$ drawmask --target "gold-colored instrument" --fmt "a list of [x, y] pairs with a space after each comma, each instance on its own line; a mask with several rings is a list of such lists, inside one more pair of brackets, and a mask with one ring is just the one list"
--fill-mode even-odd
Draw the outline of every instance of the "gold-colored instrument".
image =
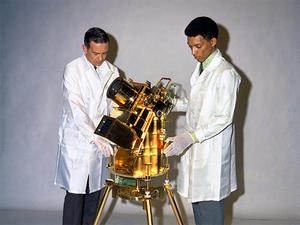
[[[116, 103], [111, 116], [104, 116], [96, 129], [95, 134], [101, 135], [117, 145], [117, 149], [108, 166], [110, 173], [110, 178], [106, 182], [106, 188], [105, 193], [95, 220], [94, 225], [98, 224], [99, 220], [110, 190], [112, 189], [113, 197], [119, 197], [123, 199], [144, 201], [144, 207], [146, 211], [148, 224], [153, 225], [150, 200], [156, 198], [162, 198], [164, 189], [166, 190], [176, 217], [178, 224], [183, 224], [171, 191], [171, 185], [168, 180], [168, 172], [169, 168], [168, 159], [163, 153], [167, 143], [165, 143], [166, 134], [165, 129], [165, 120], [166, 116], [171, 110], [173, 106], [170, 89], [171, 85], [171, 79], [167, 78], [161, 78], [159, 82], [151, 88], [150, 82], [142, 83], [136, 83], [131, 80], [127, 81], [119, 77], [112, 82], [107, 92], [107, 97], [111, 99]], [[165, 174], [165, 183], [162, 185], [151, 186], [151, 179]]]

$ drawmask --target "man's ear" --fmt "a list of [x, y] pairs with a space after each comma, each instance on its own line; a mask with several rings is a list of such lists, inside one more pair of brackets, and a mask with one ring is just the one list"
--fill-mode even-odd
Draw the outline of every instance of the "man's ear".
[[213, 48], [214, 47], [215, 47], [217, 43], [217, 39], [216, 38], [212, 38], [210, 41], [210, 42]]
[[85, 54], [87, 54], [87, 48], [84, 43], [82, 46], [82, 48]]

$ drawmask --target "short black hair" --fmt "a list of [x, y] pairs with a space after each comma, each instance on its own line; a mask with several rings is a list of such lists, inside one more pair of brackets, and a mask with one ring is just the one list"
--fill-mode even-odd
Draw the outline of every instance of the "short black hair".
[[205, 39], [207, 40], [211, 40], [213, 38], [218, 38], [218, 28], [216, 22], [211, 19], [211, 18], [203, 16], [204, 17], [198, 17], [192, 20], [185, 29], [184, 32], [186, 36], [190, 37], [194, 37], [200, 35]]
[[109, 43], [109, 38], [106, 32], [100, 28], [96, 27], [92, 27], [86, 32], [84, 38], [84, 43], [85, 45], [89, 50], [90, 46], [90, 42], [93, 41], [96, 43]]

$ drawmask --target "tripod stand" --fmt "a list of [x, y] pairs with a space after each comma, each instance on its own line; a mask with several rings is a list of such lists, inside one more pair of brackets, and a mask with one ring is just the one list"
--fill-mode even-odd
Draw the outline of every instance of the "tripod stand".
[[[93, 225], [98, 225], [101, 216], [108, 197], [111, 190], [113, 190], [113, 197], [119, 197], [123, 199], [129, 199], [129, 200], [133, 199], [145, 202], [144, 203], [144, 208], [146, 212], [147, 221], [148, 225], [153, 225], [153, 222], [151, 206], [151, 200], [158, 196], [162, 194], [163, 191], [166, 191], [174, 214], [179, 225], [184, 225], [178, 209], [174, 198], [171, 190], [172, 186], [168, 180], [168, 170], [169, 166], [167, 163], [166, 168], [166, 176], [165, 182], [163, 185], [155, 187], [150, 187], [150, 176], [145, 179], [146, 186], [142, 187], [140, 185], [140, 181], [141, 180], [137, 179], [137, 183], [135, 187], [127, 187], [121, 186], [115, 183], [114, 179], [106, 179], [106, 186], [104, 194], [98, 211]], [[111, 167], [109, 164], [109, 169], [111, 172]]]

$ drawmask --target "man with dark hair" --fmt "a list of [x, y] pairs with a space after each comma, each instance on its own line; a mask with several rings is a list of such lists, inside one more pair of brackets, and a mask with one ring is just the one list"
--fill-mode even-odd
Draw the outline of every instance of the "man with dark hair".
[[90, 48], [90, 44], [92, 41], [96, 43], [109, 43], [109, 38], [106, 32], [103, 30], [99, 28], [93, 27], [94, 28], [90, 28], [85, 34], [84, 39], [84, 45], [88, 48]]
[[194, 71], [190, 79], [191, 89], [189, 99], [178, 99], [174, 110], [186, 112], [186, 131], [174, 137], [167, 139], [172, 142], [165, 151], [166, 156], [179, 155], [183, 153], [178, 166], [178, 176], [177, 187], [178, 191], [182, 196], [187, 197], [192, 204], [195, 220], [197, 225], [220, 225], [224, 224], [224, 200], [232, 191], [236, 190], [235, 151], [234, 128], [233, 119], [238, 90], [241, 79], [235, 69], [222, 56], [220, 52], [217, 48], [218, 28], [216, 23], [211, 19], [207, 17], [198, 17], [191, 21], [185, 29], [188, 44], [194, 57], [198, 62]]
[[106, 60], [109, 48], [109, 38], [105, 31], [95, 27], [90, 29], [85, 34], [83, 47], [84, 55], [67, 64], [65, 67], [63, 83], [63, 111], [62, 120], [59, 131], [58, 150], [55, 184], [66, 190], [63, 212], [63, 225], [70, 225], [93, 224], [96, 214], [100, 191], [108, 177], [108, 172], [106, 166], [108, 162], [108, 156], [113, 153], [113, 148], [108, 140], [94, 134], [96, 127], [99, 123], [103, 115], [108, 115], [112, 109], [112, 101], [106, 97], [107, 89], [112, 81], [119, 76], [118, 69]]

